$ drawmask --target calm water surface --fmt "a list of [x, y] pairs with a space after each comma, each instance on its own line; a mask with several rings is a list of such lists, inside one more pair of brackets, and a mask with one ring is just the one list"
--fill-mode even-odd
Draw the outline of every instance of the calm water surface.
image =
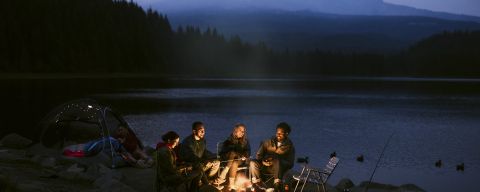
[[[328, 91], [316, 89], [300, 89], [230, 88], [226, 87], [206, 88], [202, 87], [190, 88], [173, 88], [158, 89], [130, 89], [119, 93], [94, 95], [100, 99], [115, 101], [117, 106], [127, 105], [132, 111], [123, 111], [127, 120], [147, 145], [154, 145], [167, 130], [176, 130], [183, 138], [191, 134], [191, 122], [196, 121], [206, 122], [206, 135], [208, 147], [211, 151], [215, 151], [215, 144], [225, 138], [231, 133], [233, 125], [238, 122], [246, 124], [248, 136], [255, 152], [261, 140], [273, 136], [276, 124], [283, 121], [287, 122], [294, 128], [290, 136], [295, 145], [297, 157], [310, 157], [311, 165], [320, 167], [324, 166], [331, 152], [335, 151], [341, 160], [329, 183], [334, 185], [342, 178], [351, 178], [355, 184], [368, 180], [389, 137], [393, 135], [376, 172], [373, 181], [398, 185], [413, 183], [428, 191], [475, 191], [480, 174], [480, 97], [457, 94], [427, 94], [399, 91], [376, 91], [372, 92], [350, 91]], [[465, 172], [459, 172], [455, 170], [456, 165], [465, 162]], [[443, 168], [436, 168], [433, 164], [440, 158], [443, 162]], [[365, 161], [361, 163], [356, 161], [356, 157], [361, 154], [365, 155]], [[296, 165], [294, 169], [299, 170], [300, 166]]]

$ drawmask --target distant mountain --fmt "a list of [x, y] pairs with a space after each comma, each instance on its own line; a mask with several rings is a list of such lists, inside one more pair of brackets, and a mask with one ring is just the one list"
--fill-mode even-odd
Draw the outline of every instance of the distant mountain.
[[229, 36], [236, 35], [249, 42], [254, 43], [262, 41], [271, 47], [278, 50], [288, 49], [299, 50], [310, 50], [315, 49], [366, 52], [387, 52], [398, 51], [406, 48], [418, 41], [431, 35], [444, 31], [469, 30], [480, 30], [480, 23], [474, 22], [448, 20], [421, 16], [370, 16], [329, 14], [310, 11], [287, 11], [260, 9], [237, 9], [233, 10], [221, 9], [203, 9], [199, 10], [178, 11], [166, 12], [174, 29], [180, 26], [193, 25], [205, 29], [209, 27], [217, 29], [219, 33]]
[[480, 22], [480, 17], [439, 12], [393, 4], [383, 2], [383, 0], [163, 0], [151, 5], [147, 5], [164, 12], [189, 11], [203, 9], [227, 9], [231, 10], [244, 9], [270, 9], [288, 11], [307, 11], [346, 15], [373, 15], [396, 16], [423, 16], [430, 17], [453, 20], [471, 21]]

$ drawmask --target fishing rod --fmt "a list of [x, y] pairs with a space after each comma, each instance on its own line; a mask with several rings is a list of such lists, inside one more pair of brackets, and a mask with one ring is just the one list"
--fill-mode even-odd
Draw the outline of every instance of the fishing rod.
[[383, 149], [381, 154], [380, 155], [379, 159], [378, 159], [374, 169], [367, 184], [365, 188], [365, 191], [363, 192], [367, 192], [368, 190], [368, 188], [373, 178], [377, 168], [378, 168], [379, 163], [382, 158], [387, 147], [391, 139], [395, 133], [395, 130], [390, 136], [385, 145]]

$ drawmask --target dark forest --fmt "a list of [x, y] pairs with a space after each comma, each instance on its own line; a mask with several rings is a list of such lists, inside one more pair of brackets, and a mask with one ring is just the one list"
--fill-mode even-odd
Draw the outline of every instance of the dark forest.
[[395, 53], [376, 53], [343, 51], [339, 50], [331, 51], [318, 50], [304, 51], [275, 50], [260, 42], [255, 44], [247, 43], [238, 36], [225, 37], [212, 27], [203, 31], [194, 26], [182, 26], [175, 30], [171, 27], [167, 16], [150, 9], [146, 11], [133, 2], [104, 0], [73, 0], [69, 1], [51, 0], [38, 1], [34, 0], [6, 0], [0, 8], [0, 73], [125, 73], [186, 76], [191, 77], [311, 77], [334, 76], [400, 76], [423, 77], [480, 77], [480, 31], [446, 31], [423, 40], [403, 51]]

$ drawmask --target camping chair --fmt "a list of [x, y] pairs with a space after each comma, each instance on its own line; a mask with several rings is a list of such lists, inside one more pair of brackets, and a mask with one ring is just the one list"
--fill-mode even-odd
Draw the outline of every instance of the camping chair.
[[262, 170], [260, 170], [261, 178], [262, 182], [266, 184], [266, 185], [271, 187], [272, 185], [273, 187], [274, 181], [274, 174], [272, 173], [267, 173], [266, 171]]
[[318, 191], [320, 191], [320, 184], [322, 187], [324, 192], [326, 192], [327, 191], [325, 185], [327, 181], [333, 172], [337, 165], [339, 161], [340, 160], [336, 157], [332, 157], [329, 161], [324, 169], [322, 170], [315, 168], [309, 167], [308, 165], [304, 165], [304, 166], [300, 174], [301, 175], [295, 175], [294, 174], [293, 179], [298, 181], [295, 187], [294, 192], [296, 192], [298, 187], [299, 187], [300, 183], [303, 183], [301, 187], [300, 192], [302, 192], [307, 182], [315, 184], [317, 187]]

